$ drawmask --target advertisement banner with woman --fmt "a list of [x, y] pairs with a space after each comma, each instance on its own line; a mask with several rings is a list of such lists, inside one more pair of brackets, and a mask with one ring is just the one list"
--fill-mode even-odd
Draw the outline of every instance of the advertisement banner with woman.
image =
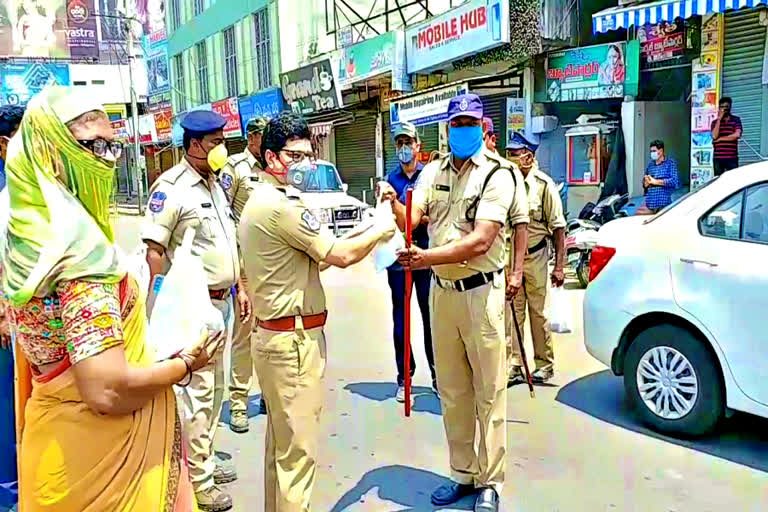
[[555, 52], [548, 54], [546, 74], [547, 80], [547, 100], [551, 102], [578, 101], [612, 98], [621, 98], [626, 95], [636, 95], [639, 75], [639, 41], [632, 41], [578, 48]]
[[20, 57], [41, 58], [58, 58], [89, 59], [98, 57], [97, 30], [96, 18], [94, 14], [94, 0], [4, 0], [0, 4], [0, 55]]

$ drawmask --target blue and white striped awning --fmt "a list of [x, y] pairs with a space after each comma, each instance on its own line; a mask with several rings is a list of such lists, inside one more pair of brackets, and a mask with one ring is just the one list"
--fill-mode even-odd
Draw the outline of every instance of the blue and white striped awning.
[[768, 4], [768, 0], [665, 0], [663, 1], [630, 6], [610, 8], [599, 12], [593, 15], [593, 33], [601, 33], [618, 29], [657, 23], [664, 21], [671, 22], [678, 18], [686, 19], [694, 15], [703, 15], [711, 13], [720, 13], [732, 9], [751, 8]]

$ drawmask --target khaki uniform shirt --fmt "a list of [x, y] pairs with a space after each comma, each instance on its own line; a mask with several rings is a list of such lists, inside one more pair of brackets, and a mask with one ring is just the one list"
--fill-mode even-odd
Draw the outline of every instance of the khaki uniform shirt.
[[528, 226], [528, 247], [533, 247], [547, 237], [551, 237], [556, 229], [567, 227], [563, 212], [562, 200], [558, 193], [557, 188], [550, 176], [540, 170], [538, 162], [534, 162], [534, 166], [529, 172], [525, 179], [525, 187], [527, 191], [528, 203], [530, 211], [530, 222]]
[[175, 250], [181, 245], [185, 231], [191, 227], [196, 231], [192, 246], [192, 254], [201, 257], [208, 279], [208, 287], [212, 290], [228, 289], [239, 280], [239, 266], [234, 215], [225, 195], [214, 175], [210, 176], [207, 181], [183, 158], [181, 162], [161, 175], [152, 185], [145, 221], [141, 231], [142, 239], [152, 241], [164, 247], [172, 263]]
[[[496, 154], [484, 149], [465, 163], [461, 170], [454, 169], [450, 155], [438, 159], [424, 167], [413, 197], [413, 205], [429, 216], [428, 228], [431, 247], [440, 247], [460, 239], [473, 231], [474, 224], [466, 219], [467, 208], [480, 194], [486, 178], [492, 169], [499, 164], [509, 169], [510, 163]], [[449, 280], [463, 279], [480, 272], [491, 272], [504, 268], [506, 261], [505, 241], [507, 225], [528, 222], [528, 209], [521, 176], [516, 176], [518, 187], [514, 184], [513, 174], [502, 168], [497, 171], [491, 179], [477, 205], [475, 220], [495, 221], [503, 226], [488, 252], [463, 263], [433, 266], [433, 270], [438, 277]]]
[[325, 294], [319, 277], [319, 264], [328, 255], [335, 241], [333, 236], [321, 232], [320, 222], [311, 213], [301, 199], [299, 191], [292, 187], [280, 184], [270, 175], [263, 173], [261, 182], [256, 185], [254, 194], [258, 194], [259, 201], [249, 201], [243, 211], [238, 230], [239, 240], [243, 255], [245, 271], [248, 277], [248, 288], [256, 318], [260, 320], [268, 320], [286, 317], [305, 316], [323, 313], [326, 309]]
[[235, 213], [236, 218], [239, 220], [246, 203], [257, 182], [259, 181], [259, 174], [262, 168], [261, 165], [248, 148], [241, 153], [229, 157], [226, 164], [220, 174], [220, 183]]

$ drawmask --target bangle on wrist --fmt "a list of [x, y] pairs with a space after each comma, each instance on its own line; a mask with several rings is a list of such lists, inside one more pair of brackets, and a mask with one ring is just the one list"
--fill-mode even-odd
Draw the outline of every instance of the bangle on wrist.
[[[185, 376], [178, 382], [175, 384], [181, 387], [187, 387], [191, 382], [192, 375], [192, 370], [190, 365], [186, 359], [180, 355], [177, 356], [177, 358], [181, 360], [185, 364], [186, 370]], [[187, 376], [187, 382], [182, 383], [183, 378]]]

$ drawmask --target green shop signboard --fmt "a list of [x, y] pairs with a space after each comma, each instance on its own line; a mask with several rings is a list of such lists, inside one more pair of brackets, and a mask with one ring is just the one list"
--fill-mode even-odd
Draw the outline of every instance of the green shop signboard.
[[392, 72], [392, 90], [410, 91], [411, 87], [406, 68], [404, 32], [400, 31], [391, 31], [381, 35], [338, 50], [335, 54], [338, 70], [339, 84], [344, 88], [372, 77]]
[[639, 41], [630, 41], [564, 50], [548, 54], [546, 70], [547, 102], [585, 101], [612, 98], [621, 98], [627, 95], [636, 96], [638, 92], [639, 72]]

